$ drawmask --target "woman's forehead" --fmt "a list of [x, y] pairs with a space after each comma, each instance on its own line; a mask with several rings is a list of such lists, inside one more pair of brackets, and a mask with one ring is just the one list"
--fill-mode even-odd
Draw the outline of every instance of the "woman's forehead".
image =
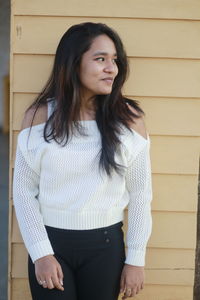
[[116, 56], [116, 48], [114, 42], [106, 35], [101, 35], [97, 37], [96, 37], [93, 41], [89, 50], [87, 51], [89, 52], [93, 55], [95, 56], [98, 55], [108, 55], [113, 54], [111, 55]]

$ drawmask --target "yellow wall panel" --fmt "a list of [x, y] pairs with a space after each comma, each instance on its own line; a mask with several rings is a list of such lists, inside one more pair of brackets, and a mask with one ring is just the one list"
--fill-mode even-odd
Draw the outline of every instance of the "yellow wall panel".
[[[184, 97], [200, 97], [200, 87], [199, 83], [200, 77], [200, 60], [159, 59], [137, 58], [130, 58], [130, 67], [132, 71], [124, 90], [125, 94], [132, 96], [161, 96]], [[15, 55], [13, 64], [15, 80], [13, 84], [13, 92], [21, 92], [36, 93], [40, 91], [48, 78], [53, 62], [53, 56], [45, 55]], [[39, 71], [40, 76], [37, 75]]]
[[181, 249], [157, 248], [153, 248], [149, 247], [147, 250], [146, 259], [146, 269], [155, 269], [159, 270], [163, 269], [164, 270], [168, 269], [172, 270], [177, 269], [194, 269], [195, 261], [195, 250], [187, 249]]
[[130, 298], [130, 299], [143, 300], [193, 300], [193, 289], [191, 286], [187, 286], [167, 285], [145, 285], [144, 290], [134, 298]]
[[198, 175], [180, 175], [154, 174], [152, 178], [153, 186], [153, 194], [152, 209], [156, 211], [169, 211], [196, 212], [197, 208], [197, 195], [198, 179]]
[[148, 129], [152, 135], [176, 135], [195, 136], [199, 136], [200, 130], [200, 99], [182, 98], [166, 98], [138, 97], [134, 97], [132, 98], [139, 101], [146, 114], [145, 119], [146, 124]]
[[20, 132], [13, 132], [12, 141], [13, 139], [12, 143], [13, 141], [13, 149], [11, 157], [10, 166], [14, 167], [15, 156], [16, 152], [17, 143], [18, 133]]
[[184, 249], [195, 249], [196, 245], [196, 234], [193, 233], [196, 228], [196, 213], [184, 213], [162, 212], [153, 212], [153, 229], [152, 234], [150, 240], [148, 244], [149, 247], [175, 248]]
[[115, 2], [103, 0], [99, 2], [98, 1], [88, 0], [84, 1], [74, 0], [67, 1], [63, 0], [52, 1], [44, 0], [43, 1], [37, 0], [31, 1], [19, 0], [17, 1], [13, 1], [13, 13], [16, 15], [50, 15], [73, 16], [92, 16], [105, 17], [109, 16], [118, 17], [126, 16], [124, 17], [155, 18], [165, 18], [169, 19], [173, 18], [178, 19], [200, 19], [199, 13], [200, 9], [200, 4], [198, 0], [184, 0], [180, 1], [176, 0], [161, 1], [157, 0], [126, 0], [126, 6], [124, 2], [119, 0], [115, 0]]
[[27, 266], [28, 259], [28, 255], [26, 250], [23, 244], [12, 244], [12, 278], [27, 278], [28, 276], [28, 264]]
[[173, 285], [187, 285], [192, 286], [194, 281], [194, 270], [190, 269], [191, 270], [146, 270], [146, 283], [149, 284], [154, 284], [156, 283], [162, 285], [162, 284]]
[[199, 164], [200, 142], [200, 137], [193, 137], [159, 136], [151, 136], [151, 149], [152, 169], [154, 173], [180, 174], [189, 174], [198, 175], [199, 169]]
[[21, 129], [21, 125], [24, 114], [25, 111], [28, 107], [34, 100], [37, 94], [14, 94], [13, 99], [13, 129], [15, 130], [19, 130]]
[[163, 59], [157, 58], [158, 59], [142, 58], [137, 58], [133, 59], [130, 59], [130, 63], [131, 73], [129, 79], [125, 88], [125, 92], [127, 95], [140, 96], [154, 96], [177, 97], [200, 97], [200, 87], [199, 83], [200, 79], [200, 60]]
[[28, 280], [24, 279], [13, 279], [12, 282], [12, 288], [11, 299], [16, 300], [22, 300], [22, 299], [26, 300], [30, 300], [32, 299], [30, 293], [29, 287]]
[[[152, 233], [150, 239], [148, 243], [148, 247], [150, 248], [181, 249], [189, 249], [194, 250], [196, 246], [196, 234], [192, 234], [196, 229], [196, 213], [169, 212], [158, 212], [156, 211], [152, 213], [153, 224]], [[125, 213], [124, 231], [125, 240], [126, 240], [127, 224], [127, 216], [128, 212], [126, 209]]]
[[53, 62], [53, 56], [43, 55], [44, 56], [38, 55], [37, 56], [31, 55], [33, 56], [25, 55], [16, 55], [14, 56], [13, 67], [13, 75], [15, 79], [13, 85], [13, 91], [18, 92], [30, 92], [28, 93], [40, 92], [44, 85], [48, 79], [49, 74], [50, 74]]
[[15, 211], [13, 208], [12, 221], [11, 237], [11, 242], [14, 243], [23, 243], [22, 237], [20, 232], [19, 229], [16, 217]]
[[[150, 19], [152, 20], [138, 19], [126, 19], [106, 18], [61, 17], [56, 17], [18, 16], [14, 20], [14, 27], [17, 29], [14, 37], [13, 48], [15, 53], [46, 54], [54, 54], [59, 40], [65, 31], [72, 25], [87, 21], [105, 23], [113, 28], [119, 33], [123, 40], [128, 56], [149, 57], [200, 58], [200, 42], [199, 38], [200, 26], [200, 21], [187, 22], [189, 21], [160, 20]], [[130, 36], [130, 27], [131, 29], [131, 39]], [[148, 47], [150, 43], [152, 47]]]

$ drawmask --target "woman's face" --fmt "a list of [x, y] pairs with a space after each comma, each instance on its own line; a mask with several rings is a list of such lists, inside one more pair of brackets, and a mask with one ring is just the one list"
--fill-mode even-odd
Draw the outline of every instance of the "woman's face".
[[82, 86], [83, 98], [87, 99], [96, 95], [110, 94], [112, 90], [112, 87], [114, 80], [118, 73], [118, 68], [116, 63], [117, 57], [116, 50], [115, 46], [113, 42], [108, 36], [103, 34], [99, 36], [94, 39], [89, 50], [83, 54], [80, 65], [80, 71], [79, 75]]

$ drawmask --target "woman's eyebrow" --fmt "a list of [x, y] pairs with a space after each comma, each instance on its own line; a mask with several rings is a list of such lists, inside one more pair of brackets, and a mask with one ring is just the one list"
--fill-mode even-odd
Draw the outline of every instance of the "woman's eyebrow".
[[[106, 52], [100, 51], [96, 52], [92, 55], [94, 56], [103, 55], [103, 56], [107, 56], [110, 55]], [[115, 53], [112, 55], [115, 57], [117, 57], [117, 54]]]

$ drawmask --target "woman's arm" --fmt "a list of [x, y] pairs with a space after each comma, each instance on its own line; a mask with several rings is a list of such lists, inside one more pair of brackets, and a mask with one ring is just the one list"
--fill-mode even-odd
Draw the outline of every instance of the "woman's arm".
[[[37, 197], [39, 193], [39, 184], [40, 176], [37, 164], [40, 163], [35, 161], [36, 151], [38, 151], [34, 148], [30, 150], [26, 149], [26, 137], [28, 136], [23, 134], [18, 140], [16, 153], [14, 173], [13, 182], [13, 197], [17, 219], [18, 221], [21, 233], [28, 251], [31, 257], [33, 262], [37, 259], [41, 257], [49, 254], [53, 254], [53, 250], [49, 241], [40, 211], [39, 204]], [[32, 119], [33, 113], [32, 109], [25, 114], [22, 124], [22, 130], [29, 127]], [[39, 121], [41, 117], [41, 111], [36, 117], [35, 122]]]
[[[37, 150], [33, 148], [29, 150], [25, 147], [27, 141], [26, 139], [27, 135], [25, 134], [18, 139], [16, 154], [13, 182], [13, 197], [17, 219], [24, 242], [33, 262], [35, 263], [35, 272], [38, 283], [43, 282], [43, 287], [51, 289], [55, 287], [61, 290], [64, 290], [63, 286], [63, 273], [60, 265], [53, 255], [54, 253], [45, 228], [40, 210], [39, 203], [37, 197], [39, 193], [39, 184], [40, 178], [39, 169], [39, 162], [35, 160], [36, 152]], [[22, 130], [30, 127], [33, 114], [33, 111], [29, 111], [25, 116], [22, 125]], [[41, 110], [38, 116], [37, 114], [33, 125], [41, 124], [42, 118]]]
[[151, 168], [150, 158], [149, 151], [150, 142], [147, 140], [146, 144], [128, 168], [126, 180], [130, 198], [128, 208], [128, 222], [127, 241], [127, 245], [128, 249], [127, 254], [126, 263], [132, 265], [140, 266], [144, 266], [145, 262], [145, 257], [146, 245], [148, 240], [150, 236], [152, 226], [151, 215], [151, 209], [150, 205], [152, 198]]
[[121, 278], [121, 291], [124, 291], [124, 295], [123, 299], [136, 295], [143, 286], [144, 282], [144, 270], [146, 246], [150, 235], [152, 226], [151, 209], [152, 191], [151, 168], [150, 155], [149, 151], [150, 147], [150, 141], [145, 128], [144, 120], [140, 117], [131, 127], [142, 136], [144, 144], [141, 150], [133, 160], [131, 161], [127, 171], [126, 182], [130, 198], [128, 208], [128, 219], [127, 242], [127, 254], [125, 264]]

